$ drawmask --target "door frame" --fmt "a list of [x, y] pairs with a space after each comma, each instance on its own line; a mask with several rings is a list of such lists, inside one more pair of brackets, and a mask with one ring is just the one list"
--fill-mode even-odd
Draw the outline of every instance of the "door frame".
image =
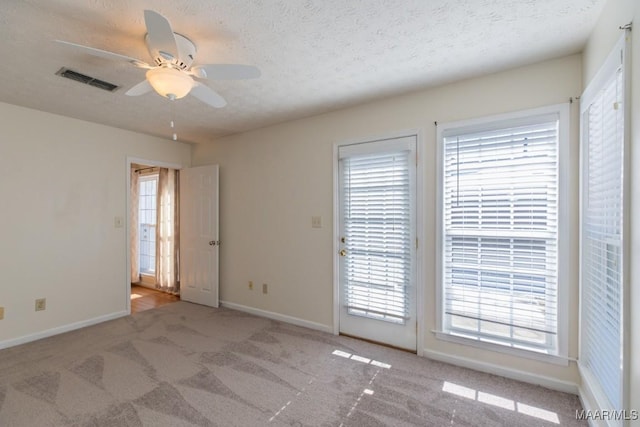
[[339, 227], [340, 221], [340, 216], [339, 147], [352, 144], [372, 142], [379, 140], [407, 137], [415, 137], [417, 162], [416, 167], [416, 235], [418, 239], [418, 246], [416, 250], [416, 270], [415, 274], [416, 298], [416, 351], [418, 356], [422, 356], [424, 347], [424, 309], [425, 303], [424, 248], [426, 240], [424, 233], [425, 228], [424, 223], [424, 179], [423, 175], [424, 171], [423, 147], [424, 143], [423, 132], [419, 129], [411, 129], [402, 131], [370, 136], [365, 138], [356, 138], [334, 142], [333, 147], [333, 252], [333, 335], [339, 335], [340, 293], [340, 267], [339, 244], [340, 231]]
[[132, 163], [146, 165], [152, 167], [158, 167], [169, 168], [179, 170], [187, 167], [181, 164], [164, 162], [164, 161], [145, 159], [127, 156], [126, 161], [126, 188], [125, 211], [125, 229], [126, 245], [125, 268], [125, 301], [127, 314], [131, 315], [131, 293], [130, 270], [131, 261], [130, 258], [131, 254], [130, 233], [131, 227], [129, 210], [130, 212], [131, 194], [130, 188], [131, 178], [130, 172]]

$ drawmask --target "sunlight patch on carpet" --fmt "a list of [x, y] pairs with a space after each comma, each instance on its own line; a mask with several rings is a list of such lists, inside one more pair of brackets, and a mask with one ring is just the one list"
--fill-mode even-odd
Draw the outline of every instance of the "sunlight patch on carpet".
[[339, 350], [335, 350], [331, 353], [334, 355], [359, 362], [376, 366], [382, 368], [386, 369], [390, 369], [392, 365], [375, 360], [374, 360], [361, 356], [353, 354]]
[[457, 384], [445, 381], [441, 390], [461, 397], [473, 400], [493, 406], [509, 410], [557, 424], [560, 424], [558, 416], [555, 412], [517, 402], [511, 399], [506, 398], [493, 394], [480, 391]]

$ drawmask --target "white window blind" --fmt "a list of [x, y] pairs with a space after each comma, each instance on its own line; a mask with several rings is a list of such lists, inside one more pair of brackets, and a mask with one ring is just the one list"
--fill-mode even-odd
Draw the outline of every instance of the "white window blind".
[[411, 150], [386, 151], [370, 154], [350, 154], [348, 148], [341, 148], [340, 171], [342, 175], [342, 205], [344, 222], [342, 231], [346, 253], [342, 270], [347, 313], [402, 324], [406, 322], [408, 315], [408, 286], [411, 286], [413, 237], [411, 180], [410, 162], [414, 161]]
[[449, 128], [444, 131], [442, 140], [443, 166], [443, 253], [442, 257], [443, 323], [444, 332], [481, 341], [552, 354], [558, 353], [558, 241], [558, 170], [559, 112], [485, 124], [480, 127]]
[[623, 66], [617, 61], [618, 66], [591, 99], [587, 98], [582, 110], [583, 126], [582, 144], [583, 156], [583, 178], [581, 264], [581, 368], [586, 369], [595, 380], [608, 402], [601, 402], [600, 407], [622, 408], [622, 331], [623, 235], [624, 114], [623, 91], [624, 77]]

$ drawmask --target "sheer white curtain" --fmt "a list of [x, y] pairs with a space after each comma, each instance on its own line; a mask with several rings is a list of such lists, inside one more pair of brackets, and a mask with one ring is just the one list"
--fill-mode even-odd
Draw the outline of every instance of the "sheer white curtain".
[[179, 254], [179, 171], [160, 167], [158, 182], [156, 239], [156, 288], [163, 291], [178, 294], [179, 290], [179, 266], [178, 262]]
[[131, 283], [136, 283], [140, 281], [139, 272], [139, 246], [138, 231], [139, 227], [138, 222], [139, 198], [139, 185], [138, 174], [136, 170], [137, 165], [132, 164], [130, 172], [130, 205], [129, 214], [130, 218], [129, 222], [130, 226], [130, 279]]

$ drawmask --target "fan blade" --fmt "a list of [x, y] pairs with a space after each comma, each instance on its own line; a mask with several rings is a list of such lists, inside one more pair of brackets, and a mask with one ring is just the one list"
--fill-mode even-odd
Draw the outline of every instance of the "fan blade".
[[132, 96], [139, 96], [145, 94], [149, 92], [153, 89], [150, 83], [145, 78], [145, 80], [137, 84], [129, 89], [125, 94], [125, 95]]
[[78, 49], [82, 50], [86, 53], [95, 56], [113, 60], [123, 60], [128, 62], [139, 68], [152, 68], [149, 64], [135, 58], [99, 49], [77, 44], [61, 40], [55, 40], [55, 42], [63, 44]]
[[150, 10], [145, 10], [144, 13], [145, 24], [148, 32], [148, 44], [151, 50], [155, 51], [166, 60], [171, 61], [174, 59], [180, 61], [177, 45], [173, 31], [169, 22], [165, 17], [154, 11]]
[[249, 65], [233, 64], [205, 64], [192, 67], [191, 70], [196, 77], [213, 79], [218, 80], [229, 80], [252, 79], [260, 77], [261, 73], [257, 67]]
[[205, 85], [195, 81], [190, 93], [197, 98], [203, 102], [215, 108], [222, 108], [227, 104], [225, 99], [212, 89]]

